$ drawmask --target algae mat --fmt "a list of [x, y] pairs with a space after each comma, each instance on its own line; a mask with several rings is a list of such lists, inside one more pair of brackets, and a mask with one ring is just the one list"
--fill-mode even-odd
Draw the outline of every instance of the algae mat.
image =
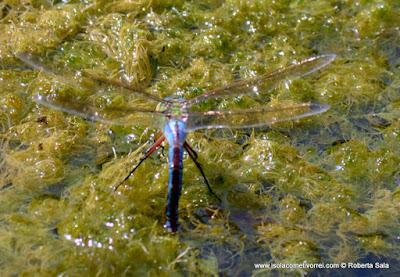
[[[299, 276], [307, 273], [313, 276], [389, 276], [399, 274], [400, 206], [400, 1], [326, 1], [217, 0], [189, 1], [158, 0], [116, 1], [7, 1], [0, 1], [0, 204], [0, 276]], [[157, 133], [138, 118], [128, 127], [99, 124], [43, 107], [32, 101], [32, 94], [41, 92], [79, 100], [85, 92], [79, 88], [84, 82], [80, 73], [120, 78], [159, 97], [165, 97], [174, 93], [190, 98], [239, 78], [248, 78], [311, 56], [335, 52], [337, 59], [330, 66], [308, 77], [286, 83], [272, 91], [269, 100], [273, 103], [297, 103], [310, 101], [329, 104], [332, 108], [322, 115], [260, 129], [197, 132], [189, 134], [189, 141], [199, 153], [204, 169], [215, 191], [223, 200], [221, 204], [208, 192], [194, 164], [185, 156], [184, 189], [180, 204], [181, 230], [176, 236], [163, 230], [167, 177], [167, 158], [161, 150], [148, 159], [116, 193], [112, 185], [136, 163], [145, 143], [153, 140]], [[75, 87], [59, 81], [53, 76], [32, 70], [14, 57], [19, 52], [33, 53], [58, 70], [74, 77]], [[249, 106], [252, 102], [244, 96], [217, 102], [207, 101], [200, 109], [223, 108], [235, 109]], [[317, 268], [279, 269], [261, 268], [274, 264], [336, 264], [348, 268], [326, 269]], [[106, 87], [99, 105], [120, 100], [118, 88]], [[97, 82], [83, 84], [98, 90]], [[350, 269], [350, 263], [366, 268]]]

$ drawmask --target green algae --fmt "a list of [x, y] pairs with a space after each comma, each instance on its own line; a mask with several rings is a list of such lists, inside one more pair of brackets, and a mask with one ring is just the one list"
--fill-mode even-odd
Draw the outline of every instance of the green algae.
[[[347, 262], [389, 260], [392, 272], [399, 268], [400, 163], [400, 106], [399, 41], [400, 7], [397, 1], [312, 1], [267, 1], [219, 0], [189, 1], [122, 1], [3, 1], [0, 6], [0, 203], [0, 271], [2, 276], [48, 276], [61, 275], [84, 276], [238, 276], [299, 275], [310, 271], [275, 271], [255, 270], [253, 263]], [[31, 98], [37, 92], [54, 96], [57, 101], [72, 97], [100, 105], [119, 106], [133, 98], [114, 88], [102, 88], [87, 76], [99, 80], [110, 77], [127, 82], [132, 87], [163, 97], [176, 93], [185, 98], [193, 98], [209, 89], [228, 84], [236, 78], [247, 78], [319, 53], [335, 53], [339, 56], [334, 63], [320, 72], [278, 88], [265, 99], [275, 104], [313, 101], [330, 104], [332, 108], [323, 115], [255, 130], [198, 132], [189, 135], [188, 140], [200, 154], [199, 158], [214, 190], [223, 199], [221, 204], [208, 193], [194, 163], [185, 157], [184, 188], [180, 203], [181, 232], [174, 236], [163, 231], [167, 176], [167, 158], [161, 149], [152, 156], [114, 193], [114, 188], [140, 158], [147, 145], [158, 133], [151, 123], [139, 118], [131, 118], [132, 126], [112, 126], [91, 122], [37, 105]], [[18, 52], [35, 53], [69, 81], [65, 84], [48, 75], [30, 70], [14, 56]], [[204, 102], [197, 110], [247, 108], [260, 103], [248, 98]], [[156, 108], [139, 99], [135, 102], [138, 107]], [[91, 98], [99, 89], [104, 89], [100, 98]]]

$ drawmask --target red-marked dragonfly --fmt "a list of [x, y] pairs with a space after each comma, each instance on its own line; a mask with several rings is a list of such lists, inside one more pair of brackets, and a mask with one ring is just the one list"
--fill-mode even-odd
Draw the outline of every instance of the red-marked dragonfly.
[[[336, 58], [334, 54], [321, 55], [309, 58], [280, 69], [253, 78], [235, 81], [228, 85], [220, 88], [214, 89], [190, 99], [184, 99], [180, 97], [168, 97], [163, 99], [142, 90], [134, 89], [125, 81], [121, 79], [103, 77], [92, 74], [88, 77], [95, 81], [90, 83], [90, 89], [83, 89], [85, 83], [56, 72], [45, 65], [37, 58], [25, 53], [18, 53], [17, 57], [31, 67], [54, 77], [61, 82], [79, 88], [78, 93], [74, 95], [70, 90], [66, 93], [50, 91], [39, 87], [39, 91], [34, 94], [34, 101], [47, 107], [83, 117], [89, 120], [104, 122], [109, 124], [124, 125], [141, 124], [162, 129], [161, 135], [145, 153], [138, 163], [120, 183], [121, 184], [129, 178], [144, 160], [150, 156], [166, 139], [169, 145], [169, 174], [166, 211], [166, 222], [164, 227], [173, 232], [178, 231], [178, 206], [182, 188], [183, 160], [183, 150], [185, 149], [200, 171], [210, 192], [218, 198], [212, 190], [199, 162], [197, 154], [186, 141], [186, 136], [188, 132], [200, 129], [219, 128], [241, 128], [260, 127], [283, 121], [295, 120], [322, 113], [329, 109], [329, 105], [314, 103], [306, 103], [294, 104], [278, 107], [255, 106], [249, 109], [227, 110], [194, 111], [193, 107], [209, 99], [223, 99], [228, 97], [251, 96], [256, 98], [267, 94], [284, 81], [296, 79], [314, 72], [326, 66]], [[122, 96], [116, 96], [111, 90], [103, 89], [93, 92], [96, 84], [105, 84], [120, 88]], [[81, 77], [85, 73], [80, 71], [77, 75]]]

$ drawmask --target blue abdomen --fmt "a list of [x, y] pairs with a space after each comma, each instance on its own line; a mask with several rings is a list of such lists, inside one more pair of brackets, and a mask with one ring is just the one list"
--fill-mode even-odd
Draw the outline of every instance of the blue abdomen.
[[185, 124], [183, 121], [170, 119], [172, 120], [168, 121], [164, 129], [164, 134], [169, 144], [169, 174], [168, 189], [166, 213], [167, 220], [165, 226], [168, 229], [173, 232], [177, 231], [179, 225], [178, 220], [178, 211], [179, 199], [181, 194], [182, 186], [183, 162], [183, 145], [185, 141], [186, 135], [185, 128]]

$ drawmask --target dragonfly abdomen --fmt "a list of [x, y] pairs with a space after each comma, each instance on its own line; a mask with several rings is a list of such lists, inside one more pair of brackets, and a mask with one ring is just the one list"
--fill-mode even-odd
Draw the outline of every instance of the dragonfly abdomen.
[[172, 232], [177, 232], [179, 224], [178, 217], [179, 200], [180, 198], [182, 188], [183, 166], [183, 146], [185, 139], [186, 135], [185, 128], [185, 123], [180, 120], [171, 120], [165, 125], [164, 134], [169, 144], [169, 171], [168, 192], [167, 199], [166, 214], [167, 220], [164, 226]]

